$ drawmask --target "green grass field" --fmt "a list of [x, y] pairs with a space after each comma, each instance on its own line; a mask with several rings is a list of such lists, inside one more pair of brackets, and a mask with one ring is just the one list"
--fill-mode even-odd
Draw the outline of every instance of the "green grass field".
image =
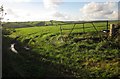
[[[9, 42], [17, 37], [20, 37], [16, 39], [21, 44], [18, 46], [22, 46], [27, 45], [31, 47], [31, 51], [26, 51], [22, 49], [19, 49], [19, 54], [17, 55], [10, 52], [8, 58], [9, 56], [9, 61], [21, 77], [51, 77], [49, 76], [56, 77], [72, 77], [84, 79], [91, 79], [89, 78], [95, 79], [99, 79], [97, 78], [103, 79], [118, 78], [119, 76], [119, 68], [118, 66], [119, 62], [120, 42], [119, 43], [120, 38], [118, 34], [114, 39], [109, 39], [108, 40], [107, 35], [100, 31], [107, 29], [106, 28], [106, 23], [94, 23], [98, 31], [97, 33], [96, 31], [92, 25], [93, 24], [88, 23], [86, 24], [85, 25], [85, 33], [83, 33], [83, 29], [82, 24], [77, 24], [75, 28], [80, 28], [78, 29], [74, 29], [70, 35], [69, 34], [71, 30], [63, 30], [61, 35], [60, 26], [40, 26], [42, 27], [37, 26], [25, 28], [17, 28], [13, 29], [16, 30], [9, 35], [4, 35], [6, 40], [4, 41], [4, 45], [6, 45], [6, 46], [11, 43]], [[62, 25], [62, 29], [71, 29], [73, 28], [73, 24], [70, 24], [66, 25]], [[9, 41], [8, 40], [10, 41], [5, 43], [5, 41]], [[9, 52], [8, 50], [5, 51]]]

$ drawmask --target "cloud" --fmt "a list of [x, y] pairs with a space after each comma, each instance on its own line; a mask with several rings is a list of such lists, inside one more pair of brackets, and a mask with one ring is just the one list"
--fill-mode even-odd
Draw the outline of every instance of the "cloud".
[[67, 15], [62, 12], [58, 10], [58, 9], [60, 5], [63, 1], [64, 0], [43, 0], [44, 6], [47, 10], [48, 11], [49, 11], [47, 16], [49, 17], [47, 17], [50, 21], [51, 19], [54, 20], [65, 20], [67, 16], [65, 16]]
[[51, 17], [49, 19], [55, 20], [66, 21], [78, 21], [79, 20], [78, 16], [74, 15], [70, 15], [69, 13], [56, 11], [57, 12], [53, 12], [49, 15], [47, 15]]
[[5, 13], [6, 11], [7, 15], [11, 15], [15, 17], [16, 18], [17, 18], [22, 16], [27, 17], [32, 15], [27, 11], [25, 11], [20, 9], [16, 10], [18, 9], [12, 9], [8, 8], [9, 9], [6, 9]]
[[8, 9], [6, 10], [7, 14], [11, 15], [15, 14], [12, 9]]
[[1, 0], [1, 2], [31, 2], [33, 0]]
[[22, 9], [12, 9], [8, 8], [4, 11], [8, 14], [6, 16], [5, 14], [4, 20], [5, 22], [8, 18], [10, 22], [11, 21], [27, 21], [28, 19], [28, 22], [31, 18], [31, 16], [33, 20], [34, 18], [29, 11], [26, 11]]
[[63, 14], [59, 12], [56, 12], [51, 15], [54, 17], [64, 17], [64, 15]]
[[14, 17], [15, 18], [19, 18], [20, 16], [14, 11], [12, 9], [8, 8], [8, 10], [7, 8], [5, 12], [8, 14], [6, 16]]
[[102, 3], [101, 3], [92, 2], [87, 4], [81, 9], [80, 10], [80, 11], [83, 15], [84, 17], [82, 18], [89, 20], [107, 20], [108, 18], [108, 20], [112, 19], [116, 20], [114, 19], [117, 19], [118, 15], [117, 17], [118, 13], [117, 8], [117, 3], [110, 2]]
[[32, 0], [11, 0], [14, 2], [30, 2]]
[[46, 9], [56, 9], [62, 2], [62, 0], [43, 0], [44, 6]]

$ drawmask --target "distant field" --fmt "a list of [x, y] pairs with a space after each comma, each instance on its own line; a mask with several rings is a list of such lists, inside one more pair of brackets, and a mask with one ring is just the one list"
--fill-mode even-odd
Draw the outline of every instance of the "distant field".
[[[81, 77], [82, 78], [87, 79], [91, 77], [97, 79], [96, 77], [101, 78], [105, 78], [103, 79], [110, 78], [117, 78], [119, 74], [118, 69], [118, 59], [119, 61], [118, 55], [120, 51], [119, 49], [120, 49], [119, 41], [117, 41], [119, 37], [118, 37], [111, 41], [111, 40], [106, 39], [106, 34], [102, 33], [101, 31], [106, 29], [106, 23], [104, 22], [101, 23], [94, 23], [95, 27], [96, 27], [98, 32], [97, 32], [91, 23], [87, 23], [84, 25], [86, 33], [83, 33], [83, 25], [81, 24], [77, 24], [75, 28], [79, 28], [77, 29], [73, 29], [73, 30], [70, 36], [66, 36], [70, 33], [71, 30], [62, 30], [62, 36], [61, 34], [60, 27], [59, 25], [47, 26], [37, 26], [26, 28], [14, 28], [15, 32], [12, 32], [12, 34], [8, 36], [13, 39], [19, 36], [19, 37], [17, 40], [21, 42], [24, 45], [29, 45], [32, 49], [32, 51], [38, 53], [36, 54], [40, 55], [44, 57], [36, 57], [39, 61], [40, 62], [49, 62], [48, 66], [49, 65], [55, 67], [50, 69], [51, 73], [54, 72], [54, 69], [65, 77], [68, 76], [76, 77], [77, 78]], [[42, 69], [44, 70], [44, 68], [39, 68], [37, 64], [33, 67], [40, 69], [41, 70], [37, 70], [31, 69], [31, 71], [35, 72], [35, 74], [33, 73], [36, 77], [37, 75], [38, 77], [39, 73], [42, 73]], [[64, 25], [64, 23], [61, 27], [63, 28], [61, 29], [72, 29], [74, 24], [70, 24]], [[21, 70], [20, 74], [26, 75], [22, 72], [26, 71], [27, 73], [27, 69], [21, 68]], [[44, 77], [45, 73], [45, 71], [41, 76], [43, 75]], [[28, 68], [30, 67], [26, 65], [25, 67]], [[23, 53], [25, 53], [25, 51], [20, 51]], [[15, 69], [18, 69], [19, 71], [20, 67], [19, 67]]]
[[[29, 28], [21, 28], [15, 29], [18, 31], [20, 31], [16, 33], [22, 33], [24, 35], [30, 33], [39, 32], [44, 33], [45, 30], [45, 32], [56, 33], [60, 33], [60, 25], [56, 25], [58, 26], [45, 26], [47, 27], [43, 26], [44, 27], [40, 26], [42, 27], [36, 26]], [[106, 28], [106, 22], [101, 22], [103, 23], [94, 23], [94, 24], [98, 31], [105, 30]], [[86, 32], [95, 31], [96, 31], [91, 23], [85, 23], [84, 26]], [[70, 24], [64, 25], [64, 23], [61, 27], [63, 28], [61, 29], [70, 29], [68, 30], [63, 30], [63, 34], [65, 32], [68, 32], [69, 33], [73, 27], [74, 24]], [[76, 24], [75, 28], [73, 29], [73, 33], [76, 32], [83, 32], [83, 24]]]

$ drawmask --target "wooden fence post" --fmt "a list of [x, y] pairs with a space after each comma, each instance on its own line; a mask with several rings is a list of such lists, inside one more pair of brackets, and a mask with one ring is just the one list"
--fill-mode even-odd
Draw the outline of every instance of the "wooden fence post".
[[108, 30], [108, 29], [109, 24], [107, 20], [106, 30]]
[[114, 30], [115, 26], [114, 24], [110, 24], [110, 31], [109, 35], [111, 38], [114, 34]]

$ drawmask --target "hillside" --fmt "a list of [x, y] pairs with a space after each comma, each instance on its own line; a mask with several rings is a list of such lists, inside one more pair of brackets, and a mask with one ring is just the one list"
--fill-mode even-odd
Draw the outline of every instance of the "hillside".
[[[108, 37], [108, 33], [105, 33], [101, 30], [106, 30], [106, 22], [101, 22], [103, 23], [96, 22], [94, 23], [95, 27], [90, 23], [85, 23], [84, 28], [83, 30], [83, 24], [77, 24], [74, 28], [74, 24], [66, 24], [66, 22], [59, 22], [59, 23], [55, 23], [52, 25], [38, 27], [40, 26], [35, 26], [24, 28], [7, 28], [8, 30], [6, 31], [11, 31], [7, 34], [3, 35], [3, 51], [5, 59], [2, 59], [7, 63], [3, 63], [4, 66], [3, 71], [3, 78], [7, 73], [7, 77], [11, 76], [9, 73], [16, 73], [16, 75], [12, 75], [13, 78], [14, 77], [19, 77], [23, 78], [30, 77], [40, 77], [44, 78], [55, 77], [70, 77], [85, 79], [90, 79], [90, 78], [94, 79], [98, 79], [98, 78], [102, 79], [106, 79], [119, 78], [119, 70], [118, 63], [119, 65], [120, 39], [120, 30], [119, 28], [115, 35], [111, 38]], [[18, 54], [16, 54], [8, 49], [10, 46], [12, 40], [18, 41], [14, 43], [16, 43], [16, 48], [18, 52]], [[27, 46], [31, 49], [29, 50], [25, 50], [23, 46]], [[109, 24], [114, 23], [118, 23], [116, 22], [109, 22]], [[62, 26], [58, 25], [56, 25], [60, 23], [61, 25]], [[69, 30], [64, 30], [64, 29], [68, 29]]]

